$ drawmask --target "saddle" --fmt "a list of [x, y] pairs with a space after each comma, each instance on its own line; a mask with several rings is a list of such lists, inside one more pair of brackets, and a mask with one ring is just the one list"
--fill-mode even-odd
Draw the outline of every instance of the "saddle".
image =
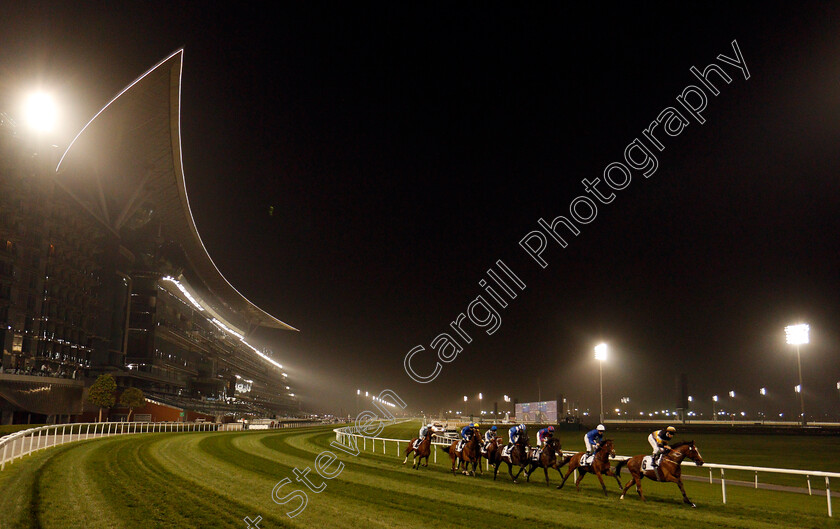
[[509, 458], [513, 447], [511, 447], [505, 446], [502, 450], [502, 457], [507, 457]]
[[533, 448], [530, 453], [529, 458], [529, 459], [533, 461], [537, 461], [540, 459], [543, 449], [541, 448]]
[[[666, 453], [663, 453], [656, 456], [656, 461], [654, 461], [653, 455], [645, 456], [642, 461], [641, 470], [643, 472], [649, 471], [653, 471], [657, 470], [662, 458]], [[656, 467], [654, 467], [654, 462], [656, 463]]]
[[580, 466], [591, 466], [594, 461], [595, 455], [594, 451], [593, 453], [587, 456], [586, 454], [582, 455], [580, 461]]
[[459, 441], [456, 447], [456, 452], [462, 452], [465, 442], [463, 439]]
[[412, 446], [413, 449], [418, 449], [423, 440], [422, 438], [417, 438], [419, 439], [416, 439]]

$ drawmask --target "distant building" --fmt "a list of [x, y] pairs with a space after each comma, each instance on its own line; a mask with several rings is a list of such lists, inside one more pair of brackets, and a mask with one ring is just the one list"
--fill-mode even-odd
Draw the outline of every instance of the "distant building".
[[258, 328], [295, 330], [250, 302], [222, 276], [202, 244], [191, 215], [181, 161], [180, 115], [181, 50], [170, 56], [130, 85], [96, 115], [61, 156], [53, 146], [39, 144], [6, 115], [0, 113], [0, 344], [2, 351], [0, 382], [0, 422], [46, 421], [57, 415], [81, 415], [84, 387], [101, 373], [113, 373], [120, 387], [138, 387], [159, 402], [209, 414], [293, 414], [300, 408], [282, 364], [268, 351], [253, 346], [248, 337]]

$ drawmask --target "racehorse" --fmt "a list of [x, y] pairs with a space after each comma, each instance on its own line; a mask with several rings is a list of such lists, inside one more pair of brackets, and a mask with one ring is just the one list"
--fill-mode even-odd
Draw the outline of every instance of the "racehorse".
[[431, 453], [431, 442], [435, 434], [429, 433], [420, 443], [415, 450], [414, 445], [417, 438], [411, 440], [411, 441], [406, 448], [405, 453], [405, 459], [403, 463], [404, 465], [407, 461], [408, 457], [411, 452], [414, 452], [412, 468], [418, 470], [421, 462], [425, 457], [426, 462], [421, 466], [428, 467], [428, 460]]
[[580, 473], [575, 483], [577, 489], [579, 492], [579, 484], [587, 472], [591, 472], [597, 476], [604, 492], [607, 497], [607, 490], [602, 478], [602, 474], [615, 477], [620, 490], [622, 486], [618, 477], [613, 471], [610, 466], [609, 458], [615, 456], [614, 444], [612, 440], [608, 439], [602, 442], [595, 455], [594, 459], [591, 465], [585, 466], [580, 464], [581, 458], [586, 452], [579, 452], [571, 456], [565, 456], [564, 463], [569, 461], [569, 468], [561, 484], [556, 488], [561, 489], [574, 470], [579, 469]]
[[654, 481], [675, 482], [678, 486], [682, 494], [684, 503], [696, 507], [687, 496], [681, 478], [681, 463], [685, 458], [689, 458], [698, 466], [702, 466], [704, 462], [693, 440], [674, 444], [669, 451], [662, 455], [658, 473], [653, 469], [641, 470], [643, 460], [646, 455], [637, 455], [625, 461], [620, 461], [616, 467], [616, 474], [620, 474], [621, 468], [626, 465], [631, 474], [632, 478], [623, 489], [620, 499], [624, 499], [625, 494], [631, 485], [635, 483], [639, 496], [645, 501], [641, 485], [642, 478], [646, 477]]
[[487, 459], [489, 467], [490, 465], [497, 469], [502, 460], [501, 459], [502, 446], [498, 438], [493, 438], [487, 445], [486, 452], [483, 456]]
[[[500, 458], [494, 467], [494, 479], [495, 481], [500, 462], [505, 462], [508, 466], [508, 470], [514, 484], [516, 484], [519, 476], [525, 469], [528, 464], [528, 437], [522, 434], [518, 441], [510, 451], [509, 455], [504, 455], [500, 454]], [[515, 477], [512, 473], [512, 466], [519, 466], [520, 469]]]
[[[457, 452], [457, 447], [458, 441], [453, 441], [451, 445], [442, 449], [449, 454], [451, 461], [453, 474], [455, 473], [457, 460], [458, 464], [459, 469], [461, 462], [465, 463], [463, 473], [469, 475], [475, 476], [476, 469], [479, 465], [481, 456], [479, 440], [479, 436], [477, 432], [471, 436], [469, 441], [465, 443], [461, 451]], [[474, 468], [470, 474], [469, 467], [471, 462]]]
[[559, 439], [555, 438], [551, 438], [547, 442], [540, 455], [538, 460], [529, 459], [529, 468], [527, 472], [527, 481], [530, 481], [530, 476], [536, 468], [543, 468], [545, 474], [546, 484], [549, 485], [548, 468], [555, 468], [562, 478], [562, 473], [559, 468], [566, 462], [563, 460], [559, 460], [557, 456], [561, 456], [561, 444]]

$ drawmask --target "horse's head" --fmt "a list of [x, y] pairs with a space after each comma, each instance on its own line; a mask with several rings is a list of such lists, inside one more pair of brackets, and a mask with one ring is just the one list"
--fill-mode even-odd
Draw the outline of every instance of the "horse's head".
[[705, 463], [699, 452], [693, 440], [684, 444], [685, 450], [684, 455], [688, 458], [695, 462], [696, 466], [701, 466]]
[[602, 442], [599, 451], [608, 454], [609, 457], [614, 458], [616, 455], [613, 441], [611, 439], [607, 439]]
[[546, 446], [548, 448], [552, 451], [559, 454], [561, 450], [561, 444], [559, 439], [557, 438], [552, 438], [547, 441]]

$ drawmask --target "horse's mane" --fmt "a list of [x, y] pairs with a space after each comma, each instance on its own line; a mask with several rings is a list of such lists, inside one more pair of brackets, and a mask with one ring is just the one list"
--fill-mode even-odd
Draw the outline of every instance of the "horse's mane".
[[672, 449], [675, 449], [685, 445], [693, 445], [695, 441], [692, 440], [688, 441], [683, 441], [676, 443], [672, 445], [671, 446]]
[[611, 439], [604, 439], [601, 443], [596, 453], [599, 452], [604, 449], [607, 443], [613, 443], [613, 440]]

